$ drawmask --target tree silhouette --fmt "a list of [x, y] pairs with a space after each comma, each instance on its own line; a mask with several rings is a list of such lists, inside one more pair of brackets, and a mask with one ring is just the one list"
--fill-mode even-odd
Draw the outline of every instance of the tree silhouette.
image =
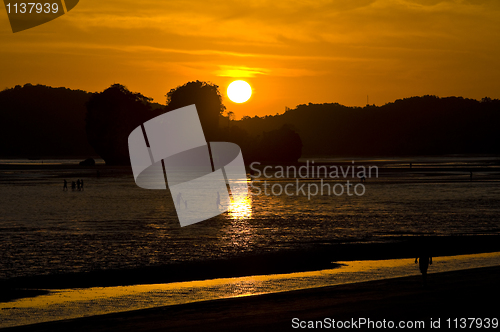
[[0, 156], [37, 158], [48, 156], [86, 156], [95, 155], [94, 151], [88, 143], [86, 138], [84, 122], [86, 113], [85, 104], [92, 95], [88, 92], [63, 88], [57, 88], [41, 85], [33, 85], [28, 83], [23, 86], [18, 85], [0, 92]]
[[234, 113], [235, 112], [230, 111], [228, 113], [227, 111], [228, 123], [228, 128], [230, 125], [231, 121], [233, 121], [235, 116]]
[[249, 135], [254, 137], [279, 128], [285, 124], [290, 124], [299, 132], [303, 143], [303, 151], [305, 155], [324, 156], [378, 156], [459, 154], [500, 153], [500, 130], [500, 100], [496, 99], [484, 98], [480, 101], [458, 97], [447, 97], [443, 98], [427, 95], [426, 96], [406, 98], [381, 106], [349, 107], [334, 103], [297, 105], [295, 109], [289, 109], [283, 114], [275, 116], [255, 117], [245, 117], [241, 120], [233, 122], [231, 126], [238, 126], [247, 131]]
[[[287, 148], [293, 145], [299, 146], [300, 137], [304, 155], [349, 156], [455, 154], [481, 154], [500, 153], [500, 100], [484, 97], [481, 101], [459, 97], [445, 97], [428, 96], [405, 98], [382, 106], [348, 107], [335, 103], [315, 104], [309, 103], [286, 109], [284, 114], [261, 117], [254, 116], [232, 121], [229, 112], [223, 117], [220, 112], [225, 109], [216, 85], [197, 81], [172, 90], [168, 96], [170, 109], [195, 103], [200, 111], [208, 108], [221, 124], [214, 139], [207, 135], [208, 140], [219, 140], [237, 143], [242, 149], [245, 161], [277, 159], [291, 160], [299, 157], [299, 149]], [[144, 122], [166, 111], [165, 106], [151, 103], [150, 99], [138, 93], [133, 93], [117, 83], [100, 93], [91, 94], [83, 91], [27, 84], [0, 91], [0, 155], [9, 157], [78, 156], [93, 156], [96, 152], [109, 164], [129, 164], [127, 143], [129, 132]], [[292, 125], [299, 136], [279, 130], [286, 124]], [[205, 89], [212, 92], [203, 100]], [[286, 156], [279, 155], [286, 150]], [[215, 123], [211, 128], [219, 127]]]
[[279, 129], [268, 132], [264, 132], [258, 149], [257, 160], [281, 162], [296, 162], [301, 157], [302, 151], [302, 141], [299, 135], [294, 131], [290, 125], [285, 124]]
[[128, 149], [128, 137], [132, 130], [146, 121], [162, 113], [161, 109], [153, 110], [150, 103], [152, 99], [144, 96], [142, 94], [130, 92], [125, 86], [118, 84], [114, 84], [102, 92], [93, 94], [86, 105], [87, 110], [86, 125], [87, 138], [90, 144], [95, 150], [105, 161], [107, 165], [130, 165]]
[[218, 140], [219, 118], [225, 109], [225, 107], [222, 102], [222, 98], [217, 85], [209, 82], [197, 81], [192, 81], [171, 90], [166, 94], [167, 100], [167, 106], [169, 110], [173, 110], [182, 107], [194, 104], [196, 105], [200, 119], [207, 141]]

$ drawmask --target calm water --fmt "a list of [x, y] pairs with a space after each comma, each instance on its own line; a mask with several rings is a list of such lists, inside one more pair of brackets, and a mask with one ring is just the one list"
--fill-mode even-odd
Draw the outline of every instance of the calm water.
[[[329, 196], [285, 195], [277, 196], [255, 195], [218, 217], [184, 228], [179, 227], [172, 200], [168, 191], [140, 189], [136, 186], [131, 176], [95, 176], [95, 171], [76, 170], [60, 171], [14, 171], [0, 170], [0, 278], [56, 273], [150, 266], [173, 262], [235, 257], [251, 253], [256, 254], [287, 249], [308, 249], [317, 245], [334, 241], [347, 242], [370, 242], [389, 241], [396, 236], [426, 234], [441, 235], [500, 234], [500, 185], [498, 172], [476, 173], [473, 182], [468, 181], [469, 175], [462, 172], [443, 172], [438, 174], [414, 173], [381, 173], [378, 179], [368, 179], [363, 196]], [[83, 177], [86, 190], [62, 192], [62, 176], [70, 181]], [[295, 179], [260, 179], [284, 186], [290, 183], [295, 183]], [[301, 179], [301, 184], [318, 183], [318, 179], [309, 180]], [[345, 183], [344, 179], [328, 180], [330, 184]]]

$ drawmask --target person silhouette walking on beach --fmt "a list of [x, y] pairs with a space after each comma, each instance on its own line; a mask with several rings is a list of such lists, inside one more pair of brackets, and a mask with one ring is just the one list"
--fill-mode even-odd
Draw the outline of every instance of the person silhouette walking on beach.
[[79, 178], [76, 183], [77, 185], [77, 190], [80, 191], [81, 189], [81, 184]]
[[176, 198], [176, 205], [179, 210], [181, 206], [181, 204], [180, 206], [181, 200], [183, 200], [182, 195], [183, 194], [179, 192]]
[[216, 207], [218, 210], [219, 208], [219, 206], [223, 208], [222, 204], [220, 202], [220, 196], [219, 192], [217, 192]]
[[75, 181], [72, 181], [72, 186], [71, 184], [72, 190], [73, 192], [76, 188], [76, 184]]
[[84, 189], [84, 184], [83, 180], [80, 180], [80, 184], [82, 192]]
[[432, 265], [432, 258], [429, 254], [427, 250], [422, 250], [419, 255], [415, 260], [415, 265], [418, 261], [420, 271], [422, 274], [423, 282], [423, 286], [426, 286], [427, 278], [427, 272], [429, 265]]
[[68, 189], [67, 182], [64, 178], [63, 182], [64, 181], [63, 187], [63, 191], [67, 191]]

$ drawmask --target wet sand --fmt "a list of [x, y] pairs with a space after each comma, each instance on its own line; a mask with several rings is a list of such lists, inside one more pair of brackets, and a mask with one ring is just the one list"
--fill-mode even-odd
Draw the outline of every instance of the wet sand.
[[[395, 259], [416, 257], [417, 253], [415, 249], [422, 237], [402, 236], [389, 243], [325, 243], [304, 251], [292, 250], [263, 254], [249, 254], [241, 257], [226, 259], [176, 263], [131, 269], [113, 269], [79, 273], [54, 274], [12, 278], [5, 280], [0, 280], [0, 302], [30, 296], [25, 290], [39, 290], [119, 286], [164, 283], [257, 275], [280, 274], [337, 268], [339, 261]], [[500, 235], [483, 235], [481, 236], [425, 236], [426, 242], [433, 257], [483, 253], [500, 251]]]
[[500, 267], [483, 268], [431, 274], [428, 277], [428, 286], [423, 288], [420, 276], [398, 278], [280, 293], [202, 302], [98, 316], [25, 326], [4, 330], [9, 331], [236, 331], [273, 331], [292, 330], [292, 318], [315, 321], [330, 318], [337, 320], [347, 320], [363, 318], [374, 320], [393, 320], [396, 324], [401, 320], [422, 320], [428, 328], [431, 320], [436, 321], [440, 319], [441, 327], [446, 329], [446, 319], [467, 317], [484, 318], [499, 318], [497, 300], [500, 295]]

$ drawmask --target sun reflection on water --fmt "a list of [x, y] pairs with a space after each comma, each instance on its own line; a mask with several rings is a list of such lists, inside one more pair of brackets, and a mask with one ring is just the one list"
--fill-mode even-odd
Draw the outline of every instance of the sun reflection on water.
[[231, 219], [239, 220], [246, 219], [250, 219], [252, 216], [252, 200], [250, 195], [245, 196], [236, 200], [231, 199], [231, 202], [228, 210], [228, 214]]

